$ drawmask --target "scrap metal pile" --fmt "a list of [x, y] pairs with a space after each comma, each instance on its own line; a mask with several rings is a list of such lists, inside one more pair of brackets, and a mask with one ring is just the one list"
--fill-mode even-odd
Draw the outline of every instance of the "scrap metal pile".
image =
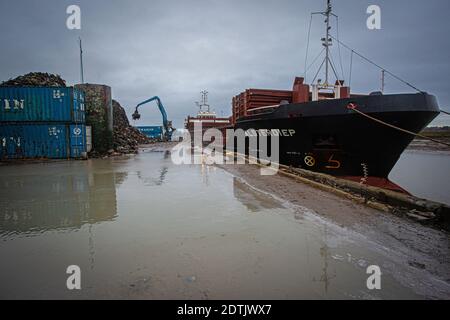
[[116, 101], [114, 100], [112, 101], [113, 107], [114, 129], [113, 142], [115, 152], [122, 153], [137, 153], [139, 144], [143, 144], [152, 143], [151, 139], [144, 135], [139, 130], [132, 126], [131, 126], [127, 117], [124, 108]]
[[10, 87], [14, 86], [25, 87], [66, 87], [66, 81], [62, 79], [59, 75], [52, 74], [39, 72], [30, 72], [30, 73], [11, 79], [0, 84], [0, 86], [6, 86]]

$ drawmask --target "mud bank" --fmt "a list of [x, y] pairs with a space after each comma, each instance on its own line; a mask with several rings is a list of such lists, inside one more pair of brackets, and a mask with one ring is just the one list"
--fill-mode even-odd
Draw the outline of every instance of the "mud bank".
[[[408, 150], [429, 151], [450, 151], [450, 147], [447, 145], [428, 140], [421, 137], [416, 137], [411, 143], [408, 147]], [[445, 143], [450, 144], [450, 127], [429, 127], [420, 133], [425, 137], [431, 138]]]

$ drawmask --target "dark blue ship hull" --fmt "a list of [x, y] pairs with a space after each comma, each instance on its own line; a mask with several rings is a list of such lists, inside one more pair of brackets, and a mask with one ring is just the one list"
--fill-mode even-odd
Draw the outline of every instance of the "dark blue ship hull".
[[[338, 176], [357, 177], [366, 178], [370, 177], [387, 178], [402, 153], [414, 138], [412, 135], [387, 126], [366, 117], [348, 108], [349, 104], [353, 103], [363, 113], [387, 123], [406, 130], [418, 133], [428, 125], [439, 113], [438, 103], [434, 96], [425, 93], [411, 94], [379, 95], [360, 96], [344, 99], [334, 99], [294, 104], [286, 104], [267, 112], [241, 118], [236, 121], [235, 129], [255, 129], [259, 136], [261, 131], [268, 132], [284, 130], [287, 134], [279, 136], [279, 163]], [[270, 143], [267, 150], [258, 150], [270, 154]]]

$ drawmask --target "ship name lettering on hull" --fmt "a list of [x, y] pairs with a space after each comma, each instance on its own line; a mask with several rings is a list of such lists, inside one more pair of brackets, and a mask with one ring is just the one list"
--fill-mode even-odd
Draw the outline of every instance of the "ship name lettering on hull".
[[245, 136], [251, 137], [252, 136], [288, 136], [286, 137], [294, 136], [296, 132], [295, 131], [294, 129], [259, 129], [257, 130], [253, 129], [249, 129], [245, 131]]

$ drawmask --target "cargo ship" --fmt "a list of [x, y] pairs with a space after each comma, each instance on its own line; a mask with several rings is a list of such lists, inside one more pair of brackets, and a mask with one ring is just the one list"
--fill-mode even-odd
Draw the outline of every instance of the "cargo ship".
[[[417, 134], [429, 124], [440, 112], [437, 100], [433, 95], [420, 91], [410, 94], [385, 94], [376, 91], [366, 95], [351, 93], [350, 88], [344, 85], [344, 81], [338, 79], [329, 50], [334, 40], [339, 41], [330, 34], [330, 20], [334, 15], [330, 1], [328, 0], [326, 11], [317, 13], [325, 17], [326, 31], [325, 36], [321, 39], [325, 54], [321, 68], [325, 66], [325, 81], [318, 80], [310, 85], [304, 83], [304, 78], [296, 77], [292, 90], [271, 90], [249, 89], [232, 98], [232, 125], [228, 128], [242, 129], [246, 132], [260, 136], [278, 135], [279, 139], [279, 163], [328, 174], [370, 185], [401, 191], [401, 188], [388, 180], [388, 176], [402, 153]], [[337, 79], [330, 82], [331, 70]], [[263, 151], [270, 154], [270, 150], [257, 149], [257, 153]]]

